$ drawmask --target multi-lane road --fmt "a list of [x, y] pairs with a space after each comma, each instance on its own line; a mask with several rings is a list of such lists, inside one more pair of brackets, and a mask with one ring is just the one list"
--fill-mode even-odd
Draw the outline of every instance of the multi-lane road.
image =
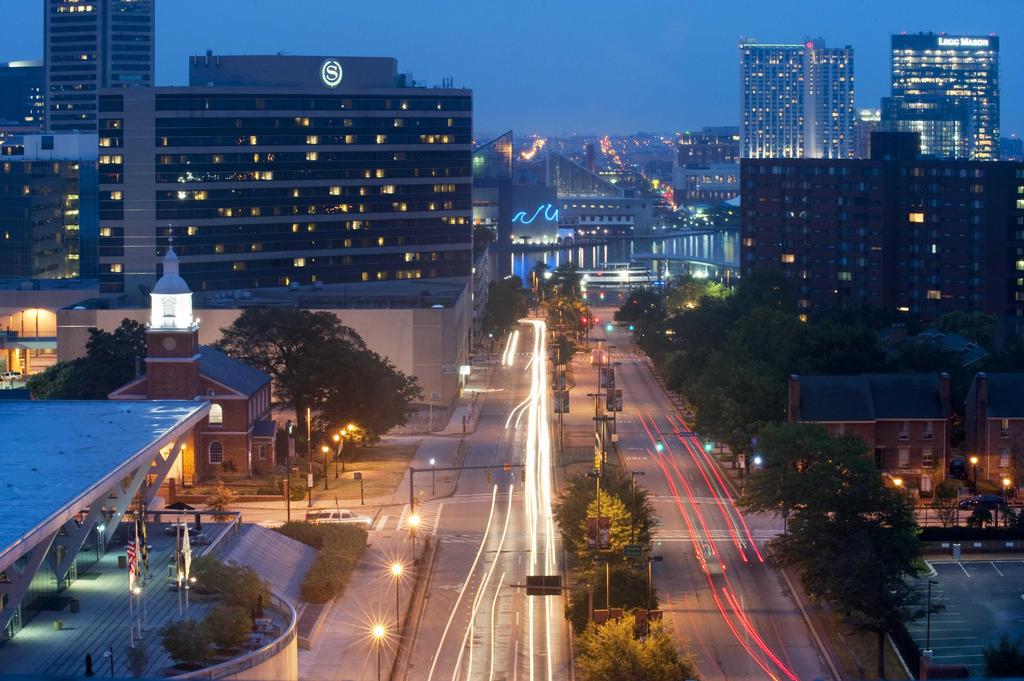
[[[652, 496], [660, 523], [655, 534], [654, 553], [664, 559], [652, 566], [663, 612], [675, 635], [691, 650], [703, 679], [775, 679], [792, 681], [831, 678], [795, 603], [791, 600], [777, 572], [770, 565], [764, 542], [782, 530], [778, 522], [771, 518], [743, 516], [733, 504], [733, 489], [704, 449], [702, 441], [691, 432], [654, 378], [647, 363], [624, 330], [615, 327], [606, 335], [614, 348], [611, 360], [620, 363], [616, 368], [616, 387], [623, 390], [624, 411], [618, 418], [619, 445], [627, 468], [644, 474], [641, 480]], [[611, 320], [613, 309], [597, 311], [599, 317]]]
[[[568, 636], [562, 596], [528, 597], [519, 586], [529, 574], [560, 574], [560, 547], [551, 511], [554, 489], [551, 437], [549, 431], [550, 391], [543, 322], [530, 319], [506, 340], [464, 465], [496, 468], [463, 470], [455, 496], [421, 505], [425, 531], [437, 535], [438, 550], [410, 659], [400, 678], [433, 681], [484, 680], [551, 681], [570, 678]], [[766, 554], [765, 541], [781, 530], [775, 519], [743, 516], [733, 504], [733, 488], [677, 413], [626, 332], [616, 328], [607, 334], [614, 349], [617, 387], [623, 389], [625, 409], [618, 419], [619, 446], [628, 469], [643, 473], [660, 519], [653, 552], [664, 560], [654, 564], [654, 578], [666, 622], [677, 639], [690, 650], [704, 679], [775, 679], [789, 681], [831, 678], [802, 618]], [[592, 371], [582, 354], [576, 358], [575, 372]], [[613, 311], [603, 309], [598, 315], [609, 320]], [[583, 395], [576, 395], [573, 404], [587, 404]]]
[[551, 511], [554, 490], [551, 442], [549, 430], [549, 392], [544, 323], [530, 319], [507, 339], [477, 426], [471, 438], [465, 466], [491, 466], [495, 468], [463, 470], [455, 497], [420, 507], [427, 530], [437, 535], [438, 551], [408, 669], [403, 670], [403, 678], [430, 681], [486, 680], [552, 681], [569, 678], [568, 649], [561, 593], [542, 598], [527, 597], [521, 585], [527, 575], [558, 574], [560, 549]]

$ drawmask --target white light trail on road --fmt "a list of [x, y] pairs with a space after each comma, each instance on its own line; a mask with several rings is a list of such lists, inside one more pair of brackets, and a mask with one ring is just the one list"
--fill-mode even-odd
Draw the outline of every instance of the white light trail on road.
[[460, 591], [444, 629], [436, 651], [432, 659], [427, 681], [432, 681], [433, 674], [445, 643], [446, 637], [459, 606], [482, 554], [489, 534], [493, 518], [498, 487], [493, 485], [490, 510], [483, 537], [473, 562], [468, 572], [463, 587]]
[[499, 579], [495, 592], [491, 607], [490, 626], [490, 659], [489, 666], [488, 681], [493, 681], [494, 677], [495, 643], [495, 615], [498, 598], [501, 592], [501, 588], [506, 576], [504, 571]]
[[503, 364], [507, 366], [512, 366], [514, 363], [515, 357], [518, 351], [518, 347], [520, 332], [517, 328], [512, 334], [506, 347], [506, 351], [503, 357]]
[[[471, 678], [473, 656], [473, 639], [470, 635], [475, 625], [476, 616], [491, 579], [500, 559], [508, 529], [511, 513], [513, 494], [513, 485], [509, 485], [508, 501], [505, 520], [501, 536], [492, 562], [476, 592], [471, 609], [469, 623], [465, 631], [452, 676], [452, 681], [458, 680], [463, 655], [468, 639], [469, 643], [469, 660], [467, 666], [466, 679]], [[493, 647], [490, 653], [493, 657]]]
[[[530, 574], [557, 574], [554, 522], [552, 512], [553, 491], [552, 482], [552, 455], [548, 416], [548, 379], [546, 361], [546, 325], [543, 320], [531, 319], [526, 322], [533, 327], [534, 335], [533, 351], [530, 363], [531, 379], [527, 424], [526, 457], [526, 494], [528, 517], [530, 521]], [[553, 611], [551, 597], [544, 597], [546, 677], [549, 681], [554, 679], [554, 664], [552, 652], [552, 630], [558, 626], [560, 614]], [[535, 627], [535, 600], [529, 599], [529, 642], [530, 678], [534, 679], [536, 658], [534, 649]], [[544, 554], [542, 561], [539, 554], [542, 550]]]

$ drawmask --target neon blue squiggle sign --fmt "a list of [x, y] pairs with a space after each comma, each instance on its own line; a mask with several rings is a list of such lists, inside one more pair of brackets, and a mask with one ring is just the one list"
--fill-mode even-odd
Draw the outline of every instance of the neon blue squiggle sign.
[[515, 214], [512, 219], [512, 223], [531, 224], [543, 211], [543, 217], [546, 222], [558, 222], [560, 216], [558, 208], [550, 204], [540, 204], [528, 219], [525, 211], [520, 211]]

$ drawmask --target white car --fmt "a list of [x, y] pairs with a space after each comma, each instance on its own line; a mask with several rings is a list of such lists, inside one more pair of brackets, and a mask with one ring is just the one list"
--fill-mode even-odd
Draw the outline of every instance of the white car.
[[0, 380], [10, 381], [19, 380], [23, 378], [22, 372], [16, 371], [7, 371], [0, 373]]
[[362, 524], [368, 527], [372, 524], [372, 519], [367, 516], [361, 516], [356, 514], [349, 510], [341, 509], [315, 509], [307, 512], [305, 519], [307, 523], [316, 524]]

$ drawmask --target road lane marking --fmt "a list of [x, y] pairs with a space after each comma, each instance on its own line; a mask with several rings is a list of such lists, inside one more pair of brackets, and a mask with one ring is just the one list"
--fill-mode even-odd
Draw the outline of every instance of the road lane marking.
[[1005, 576], [1003, 574], [995, 564], [995, 563], [990, 561], [990, 565], [992, 565], [992, 566], [999, 575], [1001, 577]]
[[961, 562], [957, 562], [957, 564], [963, 571], [965, 575], [970, 578], [971, 577], [970, 573], [969, 573]]

